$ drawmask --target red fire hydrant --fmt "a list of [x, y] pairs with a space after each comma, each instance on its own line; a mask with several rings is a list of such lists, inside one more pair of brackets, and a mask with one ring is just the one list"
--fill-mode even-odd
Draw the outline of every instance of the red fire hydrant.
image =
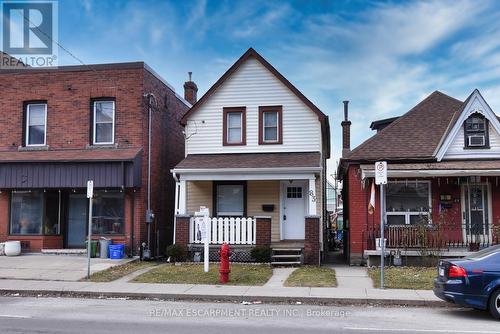
[[227, 243], [223, 243], [219, 251], [220, 259], [220, 265], [219, 269], [220, 275], [220, 283], [226, 284], [229, 280], [230, 266], [229, 258], [231, 255], [231, 251], [229, 246]]

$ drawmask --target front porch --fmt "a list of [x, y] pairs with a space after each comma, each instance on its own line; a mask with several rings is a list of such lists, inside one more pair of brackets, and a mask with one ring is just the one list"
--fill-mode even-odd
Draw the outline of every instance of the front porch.
[[[387, 254], [392, 256], [419, 257], [425, 256], [444, 257], [462, 257], [479, 250], [499, 243], [500, 235], [500, 192], [498, 172], [493, 170], [464, 170], [464, 163], [439, 163], [434, 164], [403, 164], [390, 166], [388, 172], [390, 178], [386, 190], [386, 209], [384, 233]], [[367, 215], [366, 227], [362, 232], [363, 255], [370, 263], [370, 257], [380, 256], [380, 227], [379, 196], [377, 188], [376, 201], [376, 209], [373, 215]], [[366, 187], [372, 183], [373, 166], [361, 165], [362, 177]], [[441, 169], [445, 167], [452, 167], [457, 169]]]
[[320, 250], [320, 218], [317, 213], [321, 211], [315, 191], [319, 185], [319, 180], [313, 173], [309, 177], [292, 179], [286, 174], [281, 176], [275, 175], [275, 179], [250, 179], [250, 175], [239, 175], [243, 179], [226, 180], [192, 180], [180, 178], [177, 187], [176, 201], [177, 205], [176, 211], [175, 244], [185, 244], [192, 253], [202, 251], [201, 232], [193, 216], [202, 206], [209, 209], [211, 259], [217, 260], [217, 251], [222, 243], [226, 242], [232, 246], [237, 261], [251, 261], [250, 252], [254, 247], [271, 247], [276, 255], [286, 255], [279, 250], [294, 248], [293, 259], [274, 255], [272, 263], [281, 258], [291, 260], [295, 263], [319, 264]]

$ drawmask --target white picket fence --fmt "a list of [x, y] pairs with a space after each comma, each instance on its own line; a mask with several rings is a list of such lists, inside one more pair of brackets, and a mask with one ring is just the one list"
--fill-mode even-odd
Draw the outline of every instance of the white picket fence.
[[[223, 217], [218, 218], [209, 218], [209, 222], [211, 226], [210, 244], [221, 244], [225, 242], [229, 244], [234, 244], [251, 245], [255, 244], [256, 238], [256, 224], [255, 219], [250, 217], [246, 218], [234, 217]], [[198, 244], [202, 243], [198, 235], [198, 228], [195, 223], [195, 218], [190, 218], [189, 235], [189, 243]]]

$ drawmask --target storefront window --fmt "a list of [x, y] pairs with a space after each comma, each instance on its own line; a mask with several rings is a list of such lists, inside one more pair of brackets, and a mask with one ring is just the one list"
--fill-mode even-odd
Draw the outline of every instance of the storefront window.
[[429, 214], [430, 210], [430, 182], [420, 181], [422, 182], [390, 182], [387, 187], [386, 203], [387, 211], [387, 223], [390, 225], [405, 225], [423, 223], [428, 223], [430, 218]]
[[93, 234], [124, 234], [124, 194], [119, 192], [111, 192], [97, 191], [95, 194], [95, 198], [93, 202], [92, 216], [93, 220]]
[[58, 192], [28, 191], [13, 191], [11, 198], [11, 214], [10, 235], [57, 235], [60, 233], [59, 224], [59, 211], [60, 207], [59, 205], [60, 197]]
[[19, 235], [40, 235], [42, 231], [43, 203], [43, 192], [13, 192], [11, 202], [11, 217], [10, 234]]

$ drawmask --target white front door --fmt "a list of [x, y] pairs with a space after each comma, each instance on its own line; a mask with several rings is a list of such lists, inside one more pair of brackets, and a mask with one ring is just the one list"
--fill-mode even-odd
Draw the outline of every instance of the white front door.
[[281, 209], [282, 239], [304, 240], [305, 235], [305, 219], [306, 211], [307, 189], [307, 185], [306, 181], [299, 181], [296, 180], [292, 181], [283, 181], [281, 185], [282, 211]]

